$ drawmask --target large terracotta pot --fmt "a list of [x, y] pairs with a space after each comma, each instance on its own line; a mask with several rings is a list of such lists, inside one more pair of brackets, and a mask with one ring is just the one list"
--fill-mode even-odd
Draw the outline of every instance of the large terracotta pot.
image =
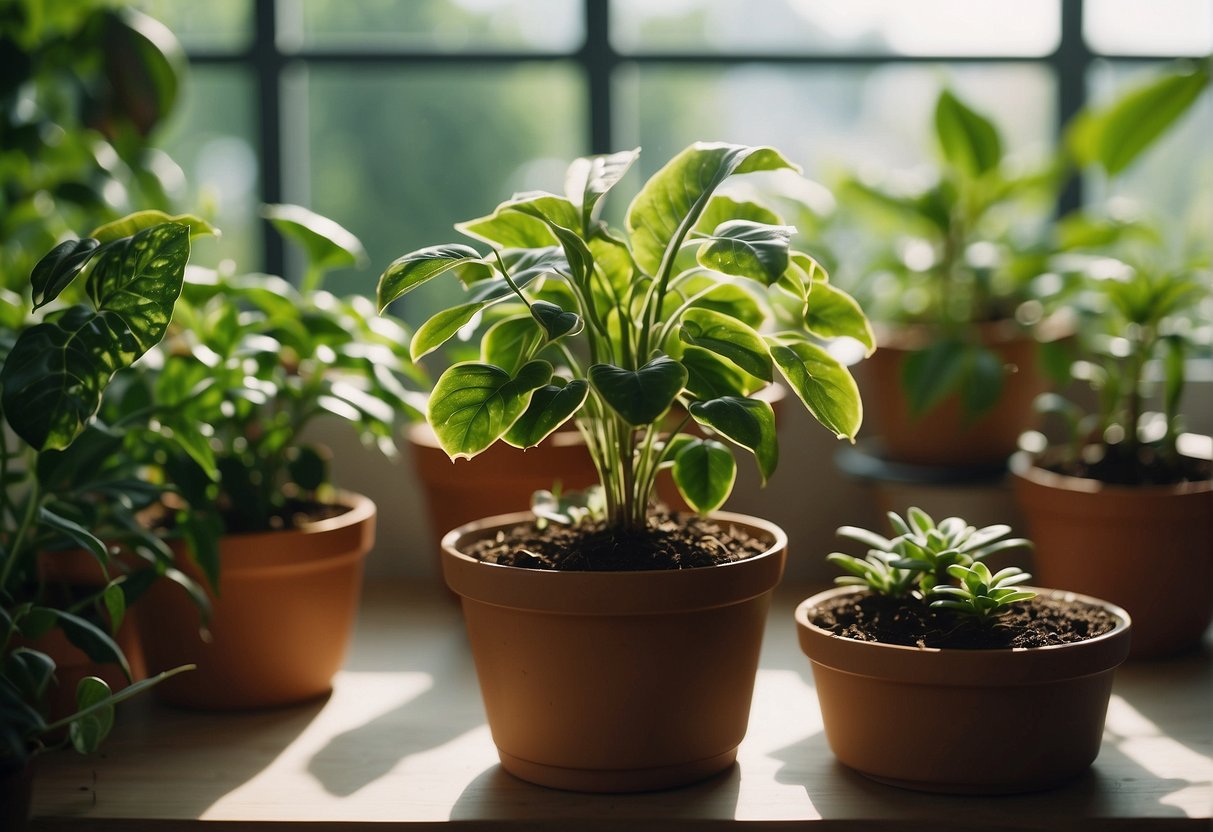
[[220, 542], [220, 593], [211, 595], [213, 609], [207, 641], [201, 637], [199, 611], [179, 586], [160, 580], [141, 601], [140, 630], [149, 671], [157, 672], [188, 663], [197, 664], [197, 670], [166, 680], [155, 689], [163, 699], [174, 704], [205, 709], [243, 709], [283, 705], [318, 697], [330, 691], [332, 678], [344, 661], [359, 602], [364, 559], [373, 544], [376, 509], [371, 500], [359, 495], [343, 495], [346, 513], [290, 530], [225, 536]]
[[998, 355], [1009, 370], [997, 405], [972, 422], [966, 418], [959, 396], [952, 394], [920, 418], [913, 418], [901, 379], [905, 362], [911, 354], [929, 346], [936, 334], [927, 326], [884, 327], [877, 330], [878, 351], [855, 367], [871, 429], [864, 434], [879, 436], [886, 458], [894, 461], [951, 466], [1002, 463], [1016, 450], [1019, 435], [1031, 426], [1034, 399], [1050, 387], [1038, 359], [1039, 343], [1068, 337], [1072, 329], [1065, 321], [1051, 320], [1029, 331], [1010, 320], [976, 326], [978, 341]]
[[840, 762], [871, 778], [897, 786], [936, 792], [978, 794], [1011, 793], [1047, 788], [1082, 774], [1098, 754], [1114, 670], [1129, 654], [1129, 615], [1119, 608], [1088, 597], [1047, 590], [1037, 591], [1103, 605], [1121, 620], [1113, 631], [1083, 642], [1042, 648], [992, 650], [924, 649], [842, 638], [810, 623], [811, 609], [838, 595], [863, 591], [855, 587], [838, 587], [813, 596], [800, 604], [795, 613], [800, 645], [810, 659], [828, 743]]
[[601, 792], [641, 791], [677, 786], [705, 778], [730, 766], [746, 730], [761, 641], [772, 592], [783, 572], [787, 538], [778, 527], [754, 518], [722, 513], [713, 516], [718, 523], [740, 526], [770, 542], [763, 555], [721, 566], [669, 571], [627, 572], [558, 572], [487, 564], [460, 553], [460, 546], [530, 519], [529, 513], [492, 518], [458, 528], [443, 539], [443, 571], [448, 584], [460, 597], [490, 727], [504, 769], [524, 780], [555, 788]]
[[1040, 583], [1095, 595], [1125, 607], [1134, 618], [1133, 658], [1157, 657], [1182, 651], [1197, 645], [1213, 617], [1213, 481], [1192, 482], [1169, 486], [1116, 486], [1089, 479], [1066, 476], [1036, 466], [1030, 456], [1021, 452], [1013, 457], [1011, 467], [1017, 498], [1034, 542], [1034, 574]]

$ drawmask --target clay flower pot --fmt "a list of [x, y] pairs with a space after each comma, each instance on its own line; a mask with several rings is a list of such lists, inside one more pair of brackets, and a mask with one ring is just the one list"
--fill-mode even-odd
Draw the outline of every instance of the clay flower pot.
[[1102, 605], [1121, 620], [1112, 631], [1086, 641], [1044, 648], [988, 650], [924, 649], [842, 638], [809, 622], [812, 608], [838, 595], [864, 591], [856, 587], [835, 587], [801, 602], [795, 614], [801, 648], [809, 656], [828, 743], [840, 762], [873, 779], [898, 786], [927, 791], [963, 794], [1013, 793], [1047, 788], [1082, 774], [1098, 754], [1114, 670], [1128, 655], [1130, 620], [1124, 610], [1093, 598], [1050, 590], [1037, 592]]
[[867, 434], [880, 437], [884, 458], [896, 462], [951, 466], [1001, 464], [1016, 450], [1019, 435], [1032, 424], [1034, 399], [1050, 387], [1037, 356], [1040, 342], [1059, 340], [1071, 334], [1071, 325], [1059, 319], [1050, 319], [1032, 330], [1025, 329], [1013, 321], [998, 321], [976, 327], [980, 344], [996, 353], [1011, 370], [1005, 377], [998, 403], [974, 421], [967, 420], [959, 397], [953, 393], [920, 418], [913, 418], [903, 387], [902, 372], [908, 356], [929, 346], [935, 331], [925, 326], [884, 327], [877, 330], [878, 350], [855, 368], [871, 429]]
[[344, 661], [359, 601], [364, 559], [373, 544], [376, 508], [365, 496], [346, 494], [341, 501], [350, 508], [343, 514], [290, 530], [225, 536], [220, 542], [220, 594], [212, 594], [213, 614], [208, 626], [210, 640], [199, 637], [199, 611], [180, 586], [159, 580], [141, 601], [140, 632], [149, 671], [155, 672], [190, 662], [198, 669], [166, 681], [155, 688], [163, 699], [174, 704], [205, 709], [243, 709], [290, 704], [324, 695], [331, 689], [331, 680]]
[[1179, 652], [1198, 644], [1213, 615], [1213, 481], [1191, 482], [1168, 486], [1120, 486], [1059, 474], [1034, 465], [1030, 456], [1021, 452], [1012, 459], [1011, 466], [1016, 496], [1035, 544], [1033, 571], [1040, 583], [1103, 597], [1127, 609], [1134, 619], [1132, 658], [1158, 657]]
[[712, 517], [719, 523], [737, 525], [770, 542], [764, 554], [725, 565], [672, 571], [620, 572], [565, 572], [529, 569], [484, 563], [461, 553], [460, 546], [531, 519], [529, 513], [490, 518], [454, 530], [443, 539], [443, 570], [448, 585], [460, 596], [490, 728], [504, 769], [520, 778], [545, 786], [581, 791], [624, 792], [669, 788], [702, 779], [731, 766], [746, 730], [761, 641], [772, 592], [781, 577], [786, 557], [786, 536], [780, 528], [757, 519], [720, 512]]

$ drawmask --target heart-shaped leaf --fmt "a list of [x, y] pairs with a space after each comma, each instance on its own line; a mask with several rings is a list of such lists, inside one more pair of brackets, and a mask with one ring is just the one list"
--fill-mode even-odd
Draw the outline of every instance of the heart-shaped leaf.
[[692, 441], [679, 451], [672, 470], [673, 479], [679, 491], [690, 507], [700, 514], [705, 515], [719, 508], [726, 501], [732, 490], [736, 475], [736, 463], [730, 450], [718, 441], [704, 439]]
[[755, 330], [738, 320], [714, 310], [699, 308], [692, 308], [683, 313], [679, 335], [680, 339], [685, 343], [703, 348], [727, 359], [749, 374], [770, 382], [772, 378], [771, 355], [767, 344]]
[[935, 123], [937, 136], [945, 158], [951, 164], [971, 176], [978, 176], [997, 167], [1002, 157], [1001, 139], [996, 128], [992, 122], [969, 107], [948, 90], [944, 90], [938, 99], [935, 111]]
[[98, 677], [88, 676], [79, 681], [76, 692], [76, 704], [78, 712], [90, 709], [88, 712], [73, 719], [69, 725], [69, 736], [73, 746], [79, 753], [86, 754], [95, 751], [112, 730], [114, 719], [114, 709], [112, 704], [93, 708], [111, 697], [111, 691], [108, 685]]
[[707, 244], [699, 249], [697, 259], [701, 265], [726, 274], [754, 279], [766, 285], [774, 284], [787, 270], [789, 259], [790, 236], [796, 231], [792, 226], [762, 224], [748, 220], [729, 220], [716, 228], [707, 238]]
[[727, 396], [711, 400], [692, 403], [689, 411], [696, 421], [711, 428], [737, 444], [750, 449], [753, 453], [764, 485], [777, 466], [779, 456], [774, 411], [768, 402], [757, 399], [732, 396]]
[[87, 238], [79, 240], [71, 240], [62, 242], [40, 259], [32, 271], [31, 280], [33, 293], [32, 297], [35, 310], [54, 300], [66, 288], [98, 251], [100, 243], [97, 239]]
[[495, 366], [473, 363], [456, 364], [444, 372], [435, 385], [429, 401], [427, 417], [443, 448], [451, 459], [471, 458], [486, 449], [505, 434], [528, 407], [534, 391], [548, 383], [552, 373], [552, 366], [546, 361], [536, 360], [524, 365], [514, 377]]
[[772, 342], [771, 355], [784, 378], [817, 421], [841, 438], [853, 439], [862, 423], [862, 406], [858, 388], [847, 368], [822, 348], [802, 340], [788, 344]]
[[466, 284], [493, 276], [493, 268], [471, 247], [459, 244], [450, 244], [424, 248], [405, 255], [395, 260], [380, 277], [377, 290], [377, 306], [381, 312], [392, 302], [423, 283], [448, 271], [453, 271]]
[[360, 240], [352, 233], [331, 219], [315, 213], [301, 206], [288, 204], [265, 205], [262, 212], [280, 233], [303, 246], [311, 266], [322, 269], [329, 269], [357, 265], [366, 259], [365, 250]]
[[805, 324], [811, 333], [825, 339], [844, 337], [854, 338], [865, 346], [865, 355], [870, 356], [876, 349], [875, 337], [870, 324], [858, 303], [847, 293], [824, 281], [814, 282], [808, 298]]
[[481, 340], [481, 349], [480, 358], [482, 363], [497, 366], [511, 374], [531, 358], [535, 351], [544, 343], [545, 335], [543, 330], [531, 315], [520, 315], [498, 321], [487, 330]]
[[567, 312], [557, 305], [540, 300], [532, 303], [530, 308], [533, 317], [541, 325], [547, 336], [548, 342], [553, 341], [565, 335], [574, 335], [580, 332], [583, 326], [583, 322], [580, 316], [573, 312]]
[[619, 182], [638, 157], [640, 152], [639, 148], [629, 151], [622, 151], [611, 154], [580, 158], [571, 163], [565, 178], [565, 192], [571, 202], [581, 206], [581, 224], [580, 231], [587, 232], [595, 218], [595, 207], [604, 195]]
[[584, 379], [574, 379], [564, 386], [547, 385], [535, 391], [526, 410], [506, 433], [504, 438], [507, 443], [519, 448], [528, 448], [537, 445], [574, 415], [583, 406], [590, 388]]
[[680, 363], [667, 356], [659, 356], [637, 370], [633, 371], [606, 364], [593, 364], [588, 371], [590, 382], [610, 407], [632, 426], [650, 425], [666, 412], [687, 381], [687, 371]]
[[766, 170], [795, 167], [774, 149], [721, 143], [696, 143], [681, 152], [649, 179], [629, 206], [625, 220], [637, 264], [647, 273], [655, 276], [672, 241], [695, 226], [716, 188], [731, 175]]

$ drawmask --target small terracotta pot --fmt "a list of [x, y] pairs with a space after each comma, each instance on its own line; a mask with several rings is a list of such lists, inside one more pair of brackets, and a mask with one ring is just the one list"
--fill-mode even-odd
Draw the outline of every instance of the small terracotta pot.
[[[225, 710], [286, 705], [324, 695], [331, 689], [331, 679], [344, 661], [360, 597], [364, 558], [374, 542], [375, 505], [366, 497], [349, 494], [341, 498], [348, 512], [291, 530], [223, 536], [220, 545], [220, 593], [211, 595], [213, 608], [208, 641], [199, 636], [200, 612], [181, 587], [160, 580], [141, 601], [140, 631], [149, 670], [157, 672], [187, 663], [197, 664], [197, 670], [168, 679], [155, 689], [169, 703], [195, 708]], [[183, 567], [206, 585], [192, 562]]]
[[443, 539], [443, 567], [447, 584], [460, 596], [489, 724], [504, 769], [522, 779], [553, 788], [599, 792], [631, 792], [673, 787], [702, 779], [731, 766], [746, 730], [761, 641], [772, 592], [783, 573], [787, 538], [778, 527], [757, 519], [725, 513], [713, 515], [717, 523], [742, 527], [770, 543], [763, 555], [725, 565], [672, 571], [620, 572], [566, 572], [528, 569], [483, 563], [459, 552], [460, 546], [531, 519], [526, 513], [486, 519], [455, 530]]
[[1072, 334], [1069, 323], [1050, 320], [1030, 331], [1009, 320], [980, 325], [976, 329], [980, 343], [995, 352], [1011, 371], [1006, 375], [1000, 399], [994, 407], [972, 422], [966, 419], [959, 396], [952, 394], [920, 418], [913, 418], [901, 379], [907, 357], [929, 346], [935, 336], [934, 330], [925, 326], [885, 327], [877, 330], [878, 350], [855, 368], [872, 430], [864, 434], [880, 436], [886, 457], [893, 461], [946, 466], [994, 464], [1005, 461], [1016, 449], [1019, 435], [1031, 426], [1035, 398], [1050, 387], [1037, 356], [1040, 342], [1058, 340]]
[[1134, 619], [1133, 658], [1161, 657], [1197, 646], [1213, 616], [1213, 481], [1183, 483], [1171, 486], [1116, 486], [1089, 479], [1066, 476], [1035, 466], [1031, 457], [1021, 452], [1011, 459], [1014, 489], [1034, 544], [1034, 575], [1043, 584], [1104, 597], [1128, 610]]
[[1124, 661], [1129, 649], [1130, 617], [1121, 609], [1093, 598], [1050, 590], [1037, 592], [1102, 605], [1121, 620], [1112, 631], [1084, 642], [1040, 648], [992, 650], [924, 649], [842, 638], [810, 623], [810, 612], [816, 606], [839, 595], [864, 591], [856, 587], [835, 587], [801, 602], [795, 614], [801, 648], [810, 658], [827, 739], [839, 761], [874, 780], [923, 791], [963, 794], [1015, 793], [1049, 788], [1083, 773], [1098, 754], [1115, 668]]

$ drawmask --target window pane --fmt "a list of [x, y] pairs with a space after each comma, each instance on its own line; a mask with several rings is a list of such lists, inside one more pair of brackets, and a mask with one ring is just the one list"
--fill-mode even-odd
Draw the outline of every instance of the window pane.
[[[580, 74], [566, 64], [522, 64], [498, 67], [408, 70], [313, 67], [307, 80], [310, 195], [287, 194], [341, 223], [361, 238], [371, 259], [368, 268], [334, 275], [334, 291], [372, 294], [379, 274], [395, 257], [422, 246], [467, 240], [452, 229], [453, 223], [484, 215], [515, 192], [534, 189], [562, 192], [565, 166], [571, 159], [586, 152], [584, 94]], [[460, 294], [455, 281], [435, 280], [410, 294], [395, 310], [415, 325]]]
[[617, 48], [626, 52], [667, 51], [749, 52], [767, 50], [796, 53], [868, 53], [902, 55], [1046, 55], [1056, 48], [1060, 37], [1059, 0], [914, 0], [756, 0], [681, 0], [656, 3], [645, 0], [611, 0], [611, 37]]
[[429, 52], [454, 52], [490, 48], [505, 48], [540, 51], [569, 51], [578, 47], [584, 38], [581, 3], [567, 0], [357, 0], [279, 0], [279, 13], [286, 49], [301, 45], [335, 48], [405, 48]]
[[169, 27], [187, 49], [237, 51], [246, 47], [252, 39], [252, 0], [208, 0], [204, 2], [182, 2], [178, 0], [139, 0], [139, 6], [150, 15]]
[[1137, 0], [1087, 0], [1084, 9], [1084, 36], [1094, 51], [1117, 54], [1178, 55], [1200, 56], [1213, 52], [1213, 3], [1208, 0], [1152, 0], [1148, 3]]
[[193, 66], [176, 113], [157, 143], [180, 165], [184, 173], [182, 207], [214, 221], [223, 232], [219, 240], [201, 239], [196, 243], [198, 264], [214, 265], [222, 258], [233, 258], [241, 270], [254, 271], [263, 267], [258, 210], [260, 168], [255, 153], [255, 98], [251, 78], [245, 70], [237, 67]]

